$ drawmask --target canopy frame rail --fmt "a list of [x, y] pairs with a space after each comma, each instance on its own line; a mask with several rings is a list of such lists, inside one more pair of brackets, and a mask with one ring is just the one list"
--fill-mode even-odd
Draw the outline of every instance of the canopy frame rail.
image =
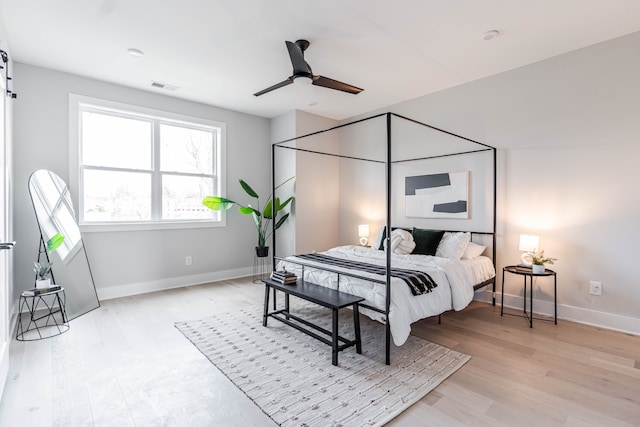
[[[497, 272], [496, 248], [497, 218], [497, 149], [489, 145], [395, 113], [387, 112], [360, 119], [296, 137], [273, 143], [271, 152], [272, 168], [271, 185], [272, 193], [275, 197], [276, 179], [276, 148], [282, 148], [304, 152], [354, 160], [381, 163], [385, 164], [386, 200], [386, 219], [385, 223], [387, 230], [391, 230], [391, 202], [391, 174], [393, 165], [399, 163], [479, 153], [490, 151], [492, 152], [493, 181], [492, 186], [493, 193], [491, 231], [470, 232], [474, 233], [492, 235], [492, 261]], [[386, 119], [385, 147], [386, 155], [386, 160], [369, 159], [357, 156], [349, 156], [304, 148], [292, 147], [285, 144], [361, 123], [381, 117]], [[414, 158], [392, 161], [392, 117], [396, 117], [469, 143], [477, 145], [478, 149], [452, 150], [446, 154], [427, 155]], [[391, 254], [387, 252], [385, 285], [386, 283], [386, 309], [381, 311], [372, 307], [367, 307], [386, 315], [386, 363], [390, 365], [390, 327], [389, 323]], [[276, 259], [283, 259], [277, 256], [276, 245], [276, 222], [272, 221], [272, 265], [276, 266]], [[474, 289], [493, 283], [493, 302], [495, 306], [495, 274], [494, 277], [479, 285], [474, 285]], [[390, 240], [390, 232], [385, 237], [388, 246]], [[350, 274], [339, 272], [343, 275]]]

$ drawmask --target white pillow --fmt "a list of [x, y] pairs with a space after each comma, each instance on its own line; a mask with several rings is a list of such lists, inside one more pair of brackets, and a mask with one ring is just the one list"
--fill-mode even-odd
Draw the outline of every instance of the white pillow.
[[479, 256], [483, 253], [486, 248], [486, 246], [478, 244], [475, 243], [470, 241], [467, 246], [462, 256], [462, 259], [473, 259]]
[[396, 247], [394, 250], [394, 253], [402, 255], [407, 255], [412, 253], [415, 248], [416, 245], [414, 241], [402, 240]]
[[[392, 252], [396, 254], [402, 255], [406, 255], [411, 253], [415, 247], [415, 243], [412, 234], [406, 230], [398, 228], [392, 231], [390, 240], [390, 244]], [[384, 245], [386, 250], [386, 239]]]
[[[392, 232], [392, 233], [389, 240], [390, 247], [392, 252], [395, 250], [398, 245], [402, 240], [402, 236], [398, 234], [396, 234]], [[387, 247], [387, 242], [386, 238], [383, 243], [383, 247], [386, 251]]]
[[436, 250], [436, 256], [446, 258], [453, 260], [460, 260], [464, 252], [470, 241], [470, 233], [466, 232], [445, 232]]

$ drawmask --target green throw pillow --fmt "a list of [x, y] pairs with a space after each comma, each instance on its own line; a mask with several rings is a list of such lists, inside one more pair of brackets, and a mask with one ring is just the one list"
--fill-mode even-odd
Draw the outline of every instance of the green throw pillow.
[[414, 241], [416, 244], [415, 248], [411, 254], [418, 254], [435, 256], [437, 248], [443, 236], [444, 231], [421, 229], [414, 227], [412, 233]]

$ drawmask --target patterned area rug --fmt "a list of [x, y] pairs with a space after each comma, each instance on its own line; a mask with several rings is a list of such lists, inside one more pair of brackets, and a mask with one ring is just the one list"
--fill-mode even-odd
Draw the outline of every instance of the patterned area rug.
[[[384, 364], [384, 326], [361, 315], [363, 354], [357, 354], [354, 346], [340, 352], [338, 366], [332, 366], [330, 347], [270, 317], [267, 328], [262, 326], [262, 307], [217, 315], [197, 320], [176, 323], [176, 327], [217, 367], [276, 423], [285, 426], [380, 426], [391, 420], [428, 393], [467, 362], [471, 357], [411, 335], [402, 347], [392, 347], [390, 367]], [[292, 300], [292, 312], [326, 328], [330, 328], [331, 311], [320, 307], [297, 304]], [[348, 338], [353, 337], [353, 316], [351, 310], [341, 310], [339, 334]]]

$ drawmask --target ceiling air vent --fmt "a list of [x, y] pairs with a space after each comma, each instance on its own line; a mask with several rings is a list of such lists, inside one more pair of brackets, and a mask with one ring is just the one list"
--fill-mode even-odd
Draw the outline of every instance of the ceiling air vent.
[[178, 86], [172, 85], [167, 84], [154, 81], [151, 82], [151, 87], [168, 90], [171, 91], [176, 91], [180, 88]]

